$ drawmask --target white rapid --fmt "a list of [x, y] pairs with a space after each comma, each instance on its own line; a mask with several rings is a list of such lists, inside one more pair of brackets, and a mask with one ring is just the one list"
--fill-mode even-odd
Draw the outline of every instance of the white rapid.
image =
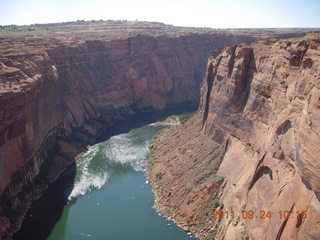
[[73, 199], [85, 194], [90, 191], [103, 187], [107, 182], [111, 174], [113, 174], [117, 166], [121, 165], [121, 166], [130, 168], [136, 171], [144, 171], [146, 167], [146, 162], [149, 156], [149, 145], [151, 142], [155, 133], [163, 128], [180, 124], [178, 116], [172, 116], [163, 121], [154, 123], [135, 129], [134, 129], [127, 133], [117, 135], [110, 138], [109, 140], [90, 146], [86, 152], [81, 154], [77, 158], [76, 163], [77, 167], [75, 180], [73, 188], [69, 196], [69, 200]]

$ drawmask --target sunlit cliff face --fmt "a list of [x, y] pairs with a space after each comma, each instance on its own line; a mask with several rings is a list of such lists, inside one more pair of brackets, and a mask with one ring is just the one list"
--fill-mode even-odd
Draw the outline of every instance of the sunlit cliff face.
[[[138, 35], [104, 35], [100, 32], [96, 34], [81, 33], [75, 36], [64, 33], [56, 35], [23, 35], [23, 37], [13, 37], [10, 41], [6, 38], [0, 38], [2, 55], [0, 75], [1, 94], [0, 101], [1, 124], [0, 139], [0, 191], [9, 203], [41, 172], [40, 168], [47, 165], [50, 157], [54, 167], [44, 178], [47, 183], [55, 179], [85, 146], [92, 143], [103, 127], [110, 124], [128, 115], [147, 110], [157, 110], [184, 104], [197, 104], [199, 100], [199, 89], [207, 58], [213, 48], [219, 48], [226, 44], [233, 44], [239, 42], [250, 42], [266, 36], [262, 34], [213, 32], [207, 31], [196, 33], [179, 29], [176, 33], [173, 27], [169, 33]], [[9, 208], [12, 212], [11, 216], [18, 216], [17, 212], [23, 212], [29, 199], [33, 199], [33, 194], [28, 194], [23, 201], [18, 200], [14, 207], [9, 204], [1, 207], [2, 211]], [[6, 231], [20, 221], [16, 219], [6, 226]], [[54, 148], [55, 152], [50, 151]]]
[[[319, 120], [319, 81], [320, 47], [319, 34], [311, 34], [299, 39], [262, 41], [248, 45], [240, 44], [224, 48], [209, 59], [207, 72], [202, 84], [200, 105], [197, 116], [172, 132], [163, 133], [157, 139], [154, 145], [153, 158], [158, 158], [154, 166], [154, 173], [163, 169], [163, 177], [159, 179], [153, 176], [155, 190], [158, 195], [160, 206], [165, 207], [171, 206], [172, 216], [184, 227], [197, 233], [203, 238], [213, 235], [218, 238], [234, 239], [238, 236], [253, 239], [316, 239], [320, 237], [318, 223], [320, 218], [319, 207], [319, 153], [318, 146], [320, 142], [318, 124]], [[207, 217], [209, 207], [223, 211], [232, 210], [238, 216], [233, 219], [224, 217], [209, 221]], [[179, 190], [182, 197], [167, 198], [166, 195]], [[209, 154], [203, 157], [208, 163], [208, 169], [202, 165], [204, 161], [199, 161], [199, 156], [205, 153]], [[256, 214], [254, 218], [243, 217], [242, 210]], [[294, 212], [288, 219], [283, 217], [283, 211]], [[270, 218], [260, 218], [261, 211], [269, 214]], [[214, 141], [208, 149], [206, 136]], [[220, 151], [224, 152], [222, 161], [217, 155]], [[216, 163], [221, 163], [215, 173]], [[166, 146], [177, 146], [171, 150]], [[202, 140], [194, 141], [194, 137]], [[167, 170], [164, 166], [172, 166]], [[186, 133], [193, 137], [187, 138]]]

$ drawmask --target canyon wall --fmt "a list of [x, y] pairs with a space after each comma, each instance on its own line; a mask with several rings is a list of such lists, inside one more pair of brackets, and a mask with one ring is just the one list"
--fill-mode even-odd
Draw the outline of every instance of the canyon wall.
[[[156, 195], [158, 208], [187, 230], [193, 231], [202, 239], [320, 239], [320, 177], [320, 161], [319, 156], [320, 132], [320, 33], [312, 33], [303, 38], [283, 40], [270, 40], [257, 42], [250, 45], [238, 44], [215, 51], [208, 61], [206, 77], [202, 80], [200, 108], [195, 116], [180, 126], [160, 134], [152, 146], [152, 157], [149, 168], [149, 177]], [[223, 211], [223, 215], [216, 215], [217, 211]], [[168, 145], [177, 147], [169, 150]], [[286, 217], [283, 216], [284, 211], [288, 211]], [[246, 215], [250, 211], [251, 217]]]
[[71, 134], [73, 127], [80, 127], [86, 120], [98, 118], [108, 118], [110, 110], [131, 106], [132, 110], [139, 110], [150, 107], [162, 109], [171, 104], [187, 102], [197, 103], [199, 98], [198, 88], [204, 68], [206, 57], [213, 47], [220, 47], [227, 43], [235, 43], [241, 41], [253, 41], [253, 38], [212, 35], [193, 35], [174, 38], [138, 36], [134, 38], [102, 42], [92, 40], [72, 46], [61, 44], [38, 54], [21, 53], [8, 55], [1, 61], [2, 72], [1, 101], [0, 110], [1, 116], [0, 152], [1, 166], [0, 193], [10, 180], [11, 175], [32, 158], [39, 149], [41, 145], [53, 132], [59, 133], [63, 130], [65, 136]]
[[[25, 204], [31, 199], [33, 194], [29, 185], [34, 183], [35, 177], [41, 173], [40, 169], [50, 156], [56, 169], [43, 171], [45, 176], [51, 182], [86, 144], [90, 144], [103, 127], [128, 114], [151, 109], [162, 109], [179, 104], [197, 104], [199, 100], [199, 89], [207, 58], [212, 49], [239, 42], [252, 42], [259, 38], [254, 36], [217, 33], [215, 34], [189, 34], [173, 36], [160, 36], [156, 37], [139, 35], [133, 37], [110, 40], [81, 39], [30, 38], [1, 38], [0, 83], [0, 184], [1, 201], [0, 208], [1, 235], [9, 236], [22, 220], [21, 214], [26, 208]], [[44, 189], [36, 189], [36, 193], [41, 193]], [[54, 149], [53, 153], [49, 150]]]

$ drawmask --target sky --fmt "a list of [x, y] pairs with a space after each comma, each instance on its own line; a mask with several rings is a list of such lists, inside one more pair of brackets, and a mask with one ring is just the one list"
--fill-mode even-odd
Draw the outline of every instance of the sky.
[[0, 0], [0, 25], [8, 25], [13, 24], [24, 25], [38, 23], [50, 23], [80, 20], [101, 20], [128, 20], [155, 21], [180, 26], [222, 28], [252, 28], [295, 27], [320, 27], [320, 0]]

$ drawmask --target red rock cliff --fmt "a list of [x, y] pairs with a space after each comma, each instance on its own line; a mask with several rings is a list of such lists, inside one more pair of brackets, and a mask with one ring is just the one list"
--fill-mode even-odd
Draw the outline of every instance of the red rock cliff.
[[[58, 148], [59, 152], [72, 157], [77, 152], [65, 138], [75, 133], [82, 140], [95, 135], [101, 126], [101, 121], [105, 123], [117, 119], [118, 115], [113, 115], [115, 111], [123, 109], [124, 114], [130, 114], [147, 108], [162, 109], [173, 104], [179, 104], [187, 102], [197, 103], [199, 98], [199, 87], [207, 56], [213, 48], [240, 42], [252, 42], [261, 36], [254, 37], [249, 35], [216, 33], [164, 35], [155, 37], [139, 35], [131, 37], [122, 37], [103, 40], [103, 35], [96, 39], [87, 35], [73, 38], [37, 37], [1, 37], [0, 82], [0, 191], [3, 197], [0, 208], [1, 215], [9, 215], [5, 213], [10, 209], [11, 222], [0, 218], [2, 222], [1, 234], [5, 235], [10, 228], [18, 222], [15, 212], [21, 212], [21, 204], [26, 199], [14, 200], [17, 194], [39, 174], [40, 168], [48, 157], [48, 151], [59, 139]], [[54, 158], [55, 164], [60, 166], [59, 171], [66, 165], [61, 154]], [[82, 128], [80, 132], [73, 133], [75, 128]], [[49, 173], [52, 180], [57, 173]]]
[[72, 127], [78, 127], [89, 119], [109, 116], [101, 116], [110, 109], [133, 105], [138, 109], [149, 107], [163, 109], [167, 104], [182, 103], [188, 101], [196, 103], [199, 97], [198, 88], [204, 60], [212, 47], [218, 47], [228, 43], [243, 40], [253, 41], [253, 38], [230, 37], [222, 35], [191, 35], [178, 37], [156, 37], [139, 36], [126, 39], [103, 41], [89, 40], [71, 45], [59, 43], [43, 52], [27, 53], [35, 49], [27, 44], [46, 44], [41, 38], [38, 43], [31, 43], [27, 41], [21, 44], [24, 48], [20, 53], [5, 51], [1, 63], [1, 103], [0, 107], [1, 117], [0, 152], [1, 176], [0, 193], [10, 180], [11, 175], [32, 158], [40, 147], [46, 137], [63, 130], [65, 135], [71, 134]]
[[[313, 33], [299, 39], [261, 41], [250, 45], [239, 44], [224, 48], [209, 58], [206, 76], [203, 81], [201, 91], [201, 100], [198, 112], [195, 117], [175, 129], [169, 130], [159, 135], [152, 146], [153, 156], [149, 175], [155, 191], [160, 209], [172, 212], [168, 215], [184, 227], [197, 233], [201, 238], [224, 239], [320, 239], [320, 177], [320, 161], [319, 156], [320, 132], [320, 34]], [[235, 217], [212, 220], [211, 210], [234, 211]], [[255, 216], [251, 219], [241, 216], [242, 210], [255, 212]], [[279, 211], [292, 211], [288, 218], [281, 217]], [[260, 218], [262, 211], [269, 212], [272, 216], [268, 218]], [[178, 146], [172, 150], [166, 149], [166, 145]], [[225, 153], [221, 159], [221, 152]]]

